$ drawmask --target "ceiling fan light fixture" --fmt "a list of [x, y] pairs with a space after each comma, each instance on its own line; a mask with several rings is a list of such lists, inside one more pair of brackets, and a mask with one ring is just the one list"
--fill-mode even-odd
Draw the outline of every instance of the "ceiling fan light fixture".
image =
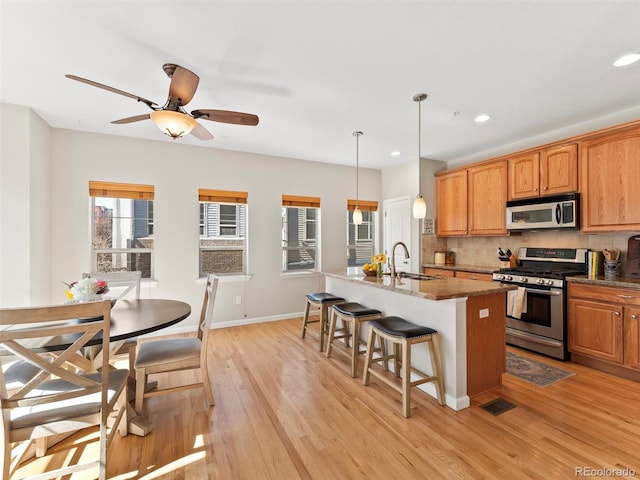
[[179, 138], [190, 133], [197, 125], [196, 119], [186, 114], [177, 111], [167, 110], [157, 110], [150, 113], [150, 118], [159, 129], [164, 133], [174, 139]]

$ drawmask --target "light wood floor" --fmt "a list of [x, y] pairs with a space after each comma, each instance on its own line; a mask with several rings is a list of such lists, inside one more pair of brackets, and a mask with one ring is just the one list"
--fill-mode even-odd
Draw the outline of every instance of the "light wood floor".
[[[501, 389], [473, 398], [471, 407], [459, 412], [437, 405], [436, 400], [414, 388], [412, 418], [402, 418], [400, 396], [374, 378], [370, 387], [363, 387], [361, 379], [351, 379], [347, 360], [341, 356], [328, 359], [318, 351], [316, 337], [299, 338], [301, 320], [288, 320], [212, 331], [210, 363], [216, 406], [207, 410], [202, 392], [198, 390], [153, 398], [145, 404], [146, 412], [156, 428], [149, 436], [116, 438], [109, 452], [109, 477], [120, 479], [318, 479], [563, 479], [576, 477], [576, 468], [635, 469], [635, 476], [640, 477], [640, 384], [594, 371], [578, 365], [537, 358], [545, 362], [575, 372], [574, 376], [542, 389], [506, 374]], [[518, 407], [495, 417], [478, 406], [498, 397], [514, 402]], [[95, 446], [90, 435], [76, 438], [72, 459], [89, 454]], [[24, 471], [36, 472], [42, 459], [25, 466]], [[53, 462], [70, 461], [61, 454], [53, 457]]]

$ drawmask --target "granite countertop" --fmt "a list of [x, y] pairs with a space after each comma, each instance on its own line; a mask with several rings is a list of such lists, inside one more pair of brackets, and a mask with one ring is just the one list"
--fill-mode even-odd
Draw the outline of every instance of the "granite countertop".
[[422, 266], [424, 268], [436, 268], [446, 270], [463, 271], [477, 273], [486, 273], [490, 274], [496, 271], [501, 267], [498, 266], [484, 265], [469, 265], [459, 264], [449, 265], [445, 265], [430, 263], [423, 263]]
[[570, 276], [566, 279], [571, 282], [587, 284], [591, 284], [599, 286], [604, 286], [624, 288], [640, 289], [640, 278], [621, 277], [609, 278], [602, 276], [595, 277], [584, 275], [578, 276]]
[[360, 268], [354, 267], [350, 268], [327, 271], [322, 271], [325, 275], [372, 287], [432, 300], [442, 300], [475, 296], [479, 296], [497, 293], [504, 293], [508, 290], [516, 289], [518, 287], [507, 285], [503, 285], [497, 282], [480, 282], [476, 280], [453, 278], [435, 278], [431, 280], [416, 280], [404, 278], [391, 279], [390, 275], [384, 275], [380, 278], [365, 276]]

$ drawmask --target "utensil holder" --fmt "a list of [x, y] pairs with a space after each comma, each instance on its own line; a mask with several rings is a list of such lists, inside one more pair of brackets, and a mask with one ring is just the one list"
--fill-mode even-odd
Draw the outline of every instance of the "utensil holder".
[[615, 278], [619, 277], [619, 270], [620, 262], [617, 260], [604, 260], [604, 277], [608, 279]]

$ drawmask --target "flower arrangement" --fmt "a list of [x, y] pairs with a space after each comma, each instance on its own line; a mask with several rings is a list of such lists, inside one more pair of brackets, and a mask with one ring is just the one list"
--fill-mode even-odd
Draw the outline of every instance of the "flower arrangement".
[[107, 282], [104, 280], [88, 277], [76, 282], [66, 283], [68, 290], [66, 291], [66, 295], [69, 300], [80, 301], [91, 301], [100, 300], [102, 295], [108, 292], [109, 290]]
[[372, 262], [368, 263], [363, 266], [363, 271], [366, 275], [371, 276], [377, 275], [378, 277], [382, 276], [383, 270], [383, 266], [387, 259], [385, 253], [380, 253], [372, 256]]
[[384, 253], [380, 253], [375, 255], [374, 256], [372, 259], [373, 262], [378, 264], [382, 263], [386, 263], [387, 259], [385, 254]]

